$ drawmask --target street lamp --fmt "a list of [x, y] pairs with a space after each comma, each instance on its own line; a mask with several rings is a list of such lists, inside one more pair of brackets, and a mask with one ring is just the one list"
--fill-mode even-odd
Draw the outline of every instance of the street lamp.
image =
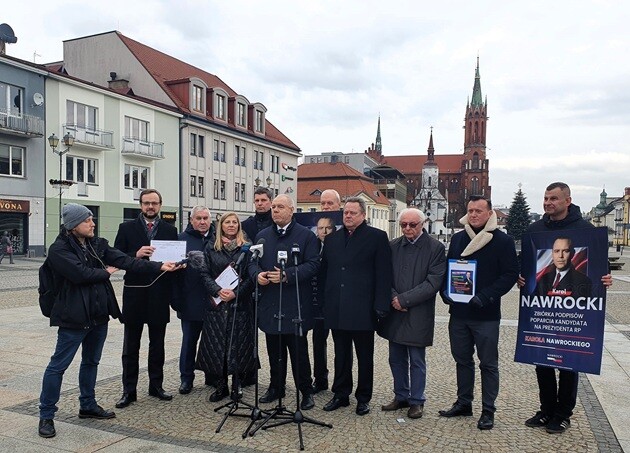
[[58, 186], [59, 192], [59, 212], [60, 230], [63, 223], [62, 220], [62, 193], [64, 186], [68, 186], [72, 185], [72, 182], [63, 180], [62, 173], [62, 165], [63, 157], [70, 149], [74, 143], [74, 137], [69, 132], [64, 135], [63, 140], [64, 149], [57, 150], [59, 143], [59, 138], [53, 133], [48, 139], [49, 144], [55, 154], [59, 155], [59, 180], [55, 181], [51, 179], [50, 182], [53, 186], [53, 187]]
[[271, 177], [272, 176], [268, 176], [266, 179], [267, 187], [269, 188], [271, 185], [273, 181]]

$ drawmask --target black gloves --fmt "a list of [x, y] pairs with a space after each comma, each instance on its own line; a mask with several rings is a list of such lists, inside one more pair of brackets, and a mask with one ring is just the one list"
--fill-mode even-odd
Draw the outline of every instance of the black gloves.
[[384, 319], [388, 314], [388, 311], [379, 310], [375, 310], [377, 318], [380, 320], [380, 319]]
[[469, 305], [474, 308], [483, 308], [484, 305], [482, 300], [477, 296], [475, 296], [471, 298], [469, 302]]

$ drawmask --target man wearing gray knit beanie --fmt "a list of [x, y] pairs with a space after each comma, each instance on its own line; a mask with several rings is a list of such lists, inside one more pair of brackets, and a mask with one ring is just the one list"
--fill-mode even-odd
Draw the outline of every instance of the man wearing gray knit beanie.
[[54, 300], [48, 313], [51, 327], [58, 327], [56, 347], [43, 377], [40, 398], [40, 418], [38, 432], [41, 437], [50, 438], [56, 435], [54, 420], [61, 391], [63, 375], [72, 362], [78, 349], [82, 348], [80, 369], [78, 378], [80, 393], [78, 418], [109, 419], [115, 417], [115, 413], [98, 406], [95, 396], [95, 387], [98, 366], [107, 334], [109, 318], [119, 318], [121, 314], [110, 279], [111, 275], [119, 269], [156, 276], [160, 271], [172, 271], [179, 268], [173, 263], [152, 262], [131, 257], [111, 246], [104, 238], [95, 237], [93, 215], [89, 209], [79, 204], [69, 203], [62, 208], [63, 230], [48, 250], [48, 256], [41, 268], [53, 274], [54, 287], [43, 294], [48, 301], [49, 295]]

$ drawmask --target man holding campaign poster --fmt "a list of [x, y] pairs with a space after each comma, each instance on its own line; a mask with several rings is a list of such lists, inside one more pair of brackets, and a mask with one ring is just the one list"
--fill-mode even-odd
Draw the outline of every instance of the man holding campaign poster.
[[[518, 333], [515, 361], [536, 365], [541, 409], [524, 423], [530, 427], [545, 427], [548, 433], [563, 433], [570, 425], [570, 418], [576, 405], [579, 371], [597, 374], [600, 372], [605, 316], [605, 287], [613, 283], [607, 268], [607, 233], [605, 228], [597, 228], [582, 218], [580, 208], [572, 203], [569, 185], [561, 182], [549, 184], [545, 192], [543, 218], [531, 225], [522, 239], [522, 274], [518, 283], [521, 288]], [[557, 380], [555, 368], [560, 372]]]

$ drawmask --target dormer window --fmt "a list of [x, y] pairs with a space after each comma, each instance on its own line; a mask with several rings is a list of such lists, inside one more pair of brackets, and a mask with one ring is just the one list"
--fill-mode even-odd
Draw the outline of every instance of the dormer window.
[[203, 94], [204, 90], [202, 86], [193, 85], [192, 100], [192, 109], [196, 111], [202, 112], [204, 111], [203, 106], [203, 102], [204, 96]]
[[225, 120], [226, 118], [226, 98], [224, 95], [218, 94], [216, 96], [216, 113], [215, 117], [221, 119]]
[[264, 133], [264, 112], [257, 110], [256, 111], [256, 132], [263, 133]]
[[196, 77], [192, 77], [189, 79], [183, 79], [183, 82], [188, 83], [189, 87], [189, 107], [192, 113], [198, 115], [205, 116], [206, 108], [206, 91], [208, 87], [204, 81]]
[[242, 103], [238, 102], [237, 105], [237, 125], [242, 127], [246, 127], [246, 105]]

